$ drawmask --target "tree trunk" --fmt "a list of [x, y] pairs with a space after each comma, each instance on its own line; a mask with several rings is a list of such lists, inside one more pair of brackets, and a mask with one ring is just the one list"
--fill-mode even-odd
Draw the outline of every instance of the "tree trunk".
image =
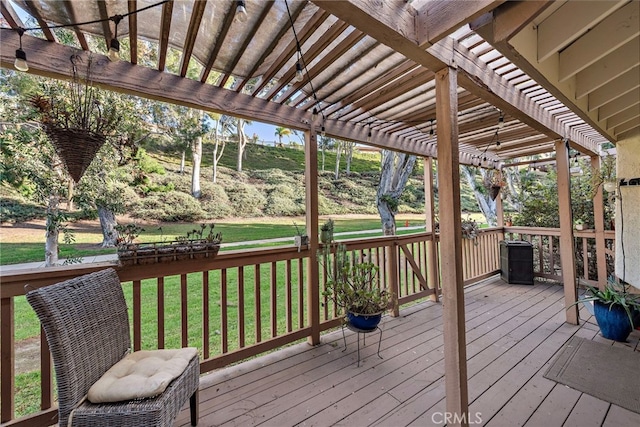
[[377, 192], [376, 201], [377, 206], [381, 219], [383, 235], [395, 235], [395, 216], [398, 207], [399, 199], [404, 189], [415, 164], [416, 156], [385, 150], [381, 150], [381, 163], [382, 161], [380, 180]]
[[353, 149], [355, 144], [352, 142], [345, 142], [346, 146], [346, 174], [350, 176], [350, 170], [353, 154]]
[[74, 207], [73, 202], [75, 184], [72, 178], [68, 180], [67, 202], [67, 211], [69, 212], [73, 211]]
[[237, 165], [237, 171], [240, 172], [242, 171], [242, 163], [243, 157], [247, 142], [246, 136], [244, 132], [245, 120], [241, 119], [238, 119], [237, 126], [238, 142]]
[[191, 192], [193, 197], [197, 198], [201, 198], [200, 174], [200, 170], [202, 155], [202, 137], [197, 137], [192, 146], [192, 187]]
[[185, 158], [186, 154], [185, 150], [183, 150], [181, 156], [181, 160], [179, 173], [182, 174], [184, 173], [185, 169]]
[[118, 232], [115, 228], [117, 224], [116, 218], [114, 212], [108, 208], [104, 206], [98, 206], [97, 209], [103, 236], [102, 247], [115, 247], [117, 243], [118, 236]]
[[45, 267], [51, 267], [56, 265], [58, 261], [59, 246], [58, 243], [59, 234], [61, 226], [60, 222], [59, 205], [59, 197], [56, 195], [51, 195], [48, 202], [46, 222], [45, 241]]
[[[480, 188], [480, 185], [476, 182], [475, 175], [469, 166], [461, 166], [461, 170], [473, 192], [477, 202], [478, 206], [485, 217], [487, 224], [491, 227], [496, 226], [497, 224], [496, 204], [494, 200], [491, 200], [490, 196]], [[480, 172], [483, 174], [482, 179], [483, 183], [485, 180], [485, 176], [486, 172]]]
[[325, 148], [324, 143], [321, 150], [321, 156], [322, 160], [321, 169], [323, 173], [325, 170]]
[[336, 158], [334, 175], [334, 179], [337, 180], [339, 177], [339, 171], [340, 161], [342, 148], [342, 144], [340, 141], [336, 141]]
[[218, 164], [223, 154], [225, 146], [224, 141], [220, 147], [220, 141], [218, 136], [219, 130], [220, 121], [218, 120], [215, 127], [214, 136], [213, 164], [213, 183], [217, 183], [217, 176]]

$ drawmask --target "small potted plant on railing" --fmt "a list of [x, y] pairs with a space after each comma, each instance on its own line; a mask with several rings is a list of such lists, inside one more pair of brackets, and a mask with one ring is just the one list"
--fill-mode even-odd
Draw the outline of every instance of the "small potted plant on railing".
[[222, 239], [221, 233], [215, 233], [215, 223], [208, 224], [201, 224], [199, 229], [194, 229], [183, 236], [178, 236], [174, 241], [168, 242], [136, 243], [135, 240], [143, 229], [134, 224], [120, 225], [115, 228], [120, 234], [118, 238], [118, 257], [121, 265], [140, 265], [191, 259], [212, 258], [216, 256], [219, 250]]
[[602, 334], [605, 338], [624, 342], [632, 331], [639, 317], [640, 309], [640, 295], [634, 295], [629, 292], [630, 285], [624, 281], [620, 280], [619, 283], [612, 277], [610, 277], [606, 286], [603, 290], [588, 285], [588, 295], [576, 303], [592, 301], [594, 305], [594, 314]]
[[581, 219], [576, 219], [574, 222], [574, 228], [579, 231], [580, 231], [584, 230], [585, 224], [584, 226], [584, 221]]
[[509, 227], [511, 227], [513, 224], [513, 220], [511, 215], [506, 215], [504, 218], [504, 226]]
[[294, 222], [294, 226], [296, 230], [296, 234], [294, 237], [294, 244], [298, 249], [298, 251], [300, 251], [302, 246], [307, 246], [309, 243], [309, 238], [304, 229], [302, 229]]
[[361, 330], [374, 330], [380, 322], [382, 315], [392, 304], [393, 294], [387, 290], [379, 287], [377, 282], [379, 270], [374, 263], [365, 259], [359, 259], [342, 244], [335, 247], [335, 253], [331, 254], [331, 246], [325, 246], [323, 250], [319, 255], [319, 262], [323, 264], [326, 277], [326, 290], [322, 293], [344, 312], [346, 322]]
[[329, 219], [321, 226], [320, 241], [325, 244], [331, 244], [334, 239], [334, 221], [331, 219]]

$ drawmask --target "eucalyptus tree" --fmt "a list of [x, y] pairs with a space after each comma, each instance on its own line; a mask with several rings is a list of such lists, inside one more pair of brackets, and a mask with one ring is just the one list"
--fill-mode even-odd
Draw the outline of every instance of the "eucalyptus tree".
[[487, 224], [491, 227], [496, 226], [497, 222], [496, 204], [495, 200], [491, 198], [489, 191], [492, 180], [496, 172], [490, 169], [472, 167], [463, 164], [460, 169], [473, 193], [479, 208], [486, 220]]
[[381, 174], [376, 196], [376, 205], [381, 218], [382, 228], [384, 235], [396, 235], [395, 215], [397, 214], [400, 197], [413, 170], [416, 160], [416, 156], [388, 150], [381, 150]]

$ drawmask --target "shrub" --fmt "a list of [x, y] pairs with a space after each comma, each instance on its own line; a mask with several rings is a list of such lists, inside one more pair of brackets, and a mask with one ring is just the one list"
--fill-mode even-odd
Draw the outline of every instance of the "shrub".
[[262, 214], [262, 210], [266, 202], [265, 196], [255, 187], [241, 182], [237, 182], [233, 185], [225, 189], [234, 212], [238, 216], [246, 215], [251, 216], [259, 216]]
[[195, 222], [205, 218], [207, 213], [201, 207], [199, 202], [190, 195], [177, 191], [172, 191], [165, 193], [154, 193], [147, 197], [142, 199], [137, 208], [132, 210], [132, 216], [142, 219], [151, 219], [170, 222], [175, 221]]

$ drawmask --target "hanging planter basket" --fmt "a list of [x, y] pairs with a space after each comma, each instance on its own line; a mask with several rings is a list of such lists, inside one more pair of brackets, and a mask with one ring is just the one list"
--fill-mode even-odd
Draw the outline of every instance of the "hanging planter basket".
[[74, 181], [78, 183], [102, 146], [106, 141], [106, 137], [84, 129], [65, 128], [47, 127], [46, 132], [54, 146], [57, 153], [62, 160], [68, 172]]
[[490, 190], [490, 196], [492, 200], [495, 200], [500, 192], [501, 186], [493, 185]]
[[191, 240], [187, 241], [164, 243], [158, 242], [154, 243], [132, 244], [123, 246], [118, 249], [118, 256], [120, 264], [124, 266], [131, 265], [142, 265], [158, 263], [165, 263], [192, 259], [215, 258], [219, 251], [220, 247], [220, 241]]

